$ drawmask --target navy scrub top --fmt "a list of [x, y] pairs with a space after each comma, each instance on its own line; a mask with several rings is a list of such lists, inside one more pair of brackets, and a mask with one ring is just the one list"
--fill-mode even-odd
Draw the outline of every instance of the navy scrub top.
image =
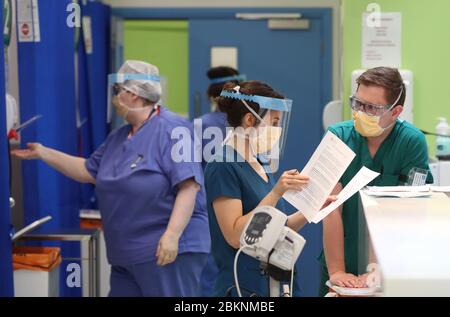
[[[253, 168], [231, 147], [227, 145], [222, 148], [222, 153], [216, 154], [206, 167], [205, 172], [205, 183], [212, 248], [212, 253], [219, 268], [219, 273], [214, 290], [214, 296], [225, 296], [229, 288], [234, 286], [233, 263], [237, 250], [227, 243], [219, 227], [212, 204], [215, 199], [223, 196], [241, 200], [244, 215], [253, 210], [272, 189], [275, 184], [272, 174], [268, 174], [269, 182], [264, 181]], [[243, 296], [249, 296], [252, 292], [260, 296], [268, 296], [268, 279], [261, 270], [259, 261], [241, 253], [238, 262], [238, 273], [239, 283]], [[276, 207], [284, 212], [284, 204], [281, 199]], [[245, 289], [251, 291], [246, 293]], [[232, 294], [236, 294], [235, 289]]]

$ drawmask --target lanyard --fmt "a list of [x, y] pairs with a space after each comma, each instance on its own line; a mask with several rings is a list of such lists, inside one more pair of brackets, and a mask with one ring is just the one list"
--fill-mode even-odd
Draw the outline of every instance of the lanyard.
[[156, 104], [151, 111], [147, 118], [148, 119], [145, 119], [138, 129], [134, 132], [136, 133], [132, 133], [132, 128], [133, 130], [132, 126], [128, 135], [128, 138], [130, 138], [133, 136], [144, 126], [146, 122], [150, 120], [155, 112], [156, 110], [156, 114], [159, 115], [160, 113], [160, 105], [158, 104]]

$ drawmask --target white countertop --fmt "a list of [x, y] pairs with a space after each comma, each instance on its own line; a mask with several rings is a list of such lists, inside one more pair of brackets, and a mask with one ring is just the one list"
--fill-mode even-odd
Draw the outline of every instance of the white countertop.
[[377, 198], [366, 195], [362, 190], [360, 193], [368, 228], [374, 251], [381, 268], [385, 296], [450, 296], [450, 198], [441, 193], [435, 193], [431, 197], [413, 198]]

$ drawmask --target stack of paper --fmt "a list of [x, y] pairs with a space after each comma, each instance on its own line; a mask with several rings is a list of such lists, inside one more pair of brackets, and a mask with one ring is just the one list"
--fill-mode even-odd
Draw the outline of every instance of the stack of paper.
[[378, 186], [368, 187], [365, 193], [371, 196], [382, 197], [395, 197], [402, 198], [425, 197], [431, 195], [430, 185], [424, 185], [422, 186]]
[[426, 192], [430, 191], [430, 185], [425, 185], [421, 186], [370, 186], [366, 187], [371, 191], [374, 192]]
[[333, 284], [329, 281], [328, 280], [325, 284], [339, 295], [341, 296], [362, 297], [376, 296], [377, 294], [377, 287], [367, 288], [349, 288], [337, 286]]
[[430, 186], [431, 191], [436, 192], [450, 193], [450, 186]]

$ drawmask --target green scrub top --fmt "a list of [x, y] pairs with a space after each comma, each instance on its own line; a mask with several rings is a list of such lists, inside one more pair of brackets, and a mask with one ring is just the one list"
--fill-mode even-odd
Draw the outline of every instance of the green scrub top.
[[[398, 119], [393, 129], [387, 138], [383, 142], [373, 158], [371, 157], [365, 137], [361, 136], [354, 128], [353, 121], [346, 121], [331, 126], [328, 130], [335, 134], [355, 152], [356, 156], [340, 180], [344, 188], [363, 166], [380, 173], [380, 175], [368, 185], [373, 186], [390, 186], [403, 185], [407, 180], [410, 170], [415, 167], [430, 171], [428, 163], [428, 149], [424, 134], [408, 122]], [[368, 241], [360, 241], [361, 231], [366, 229], [360, 227], [359, 210], [359, 199], [357, 193], [343, 204], [342, 218], [344, 233], [344, 247], [346, 271], [355, 275], [365, 273], [364, 263], [358, 263], [358, 255], [363, 243]], [[328, 290], [324, 283], [329, 279], [323, 250], [319, 258], [322, 265], [322, 272], [320, 290], [320, 296], [324, 296]], [[433, 178], [431, 172], [428, 173], [427, 183], [433, 183]]]

